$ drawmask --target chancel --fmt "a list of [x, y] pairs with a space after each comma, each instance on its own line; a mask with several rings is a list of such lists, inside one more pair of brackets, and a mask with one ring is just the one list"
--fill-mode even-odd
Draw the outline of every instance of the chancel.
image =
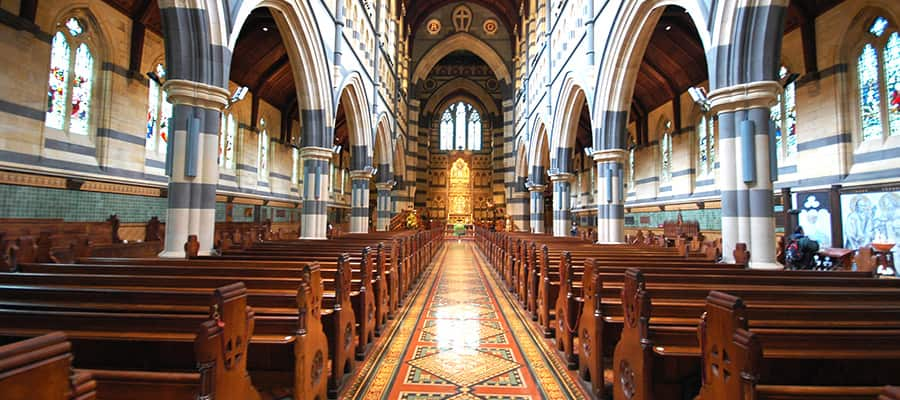
[[476, 400], [599, 399], [632, 400], [900, 400], [900, 276], [894, 262], [900, 240], [900, 2], [893, 0], [568, 0], [76, 0], [0, 0], [0, 147], [0, 400], [325, 400], [329, 399]]

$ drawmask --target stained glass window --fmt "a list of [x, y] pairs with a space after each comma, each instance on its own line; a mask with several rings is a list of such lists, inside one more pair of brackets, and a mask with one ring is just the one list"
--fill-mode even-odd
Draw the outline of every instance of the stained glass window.
[[858, 58], [858, 70], [860, 109], [862, 128], [862, 134], [863, 140], [868, 140], [882, 136], [879, 81], [878, 76], [878, 56], [876, 48], [870, 44], [866, 44]]
[[479, 151], [482, 147], [482, 123], [479, 112], [472, 105], [462, 102], [450, 105], [442, 115], [440, 125], [440, 150], [456, 150], [465, 149]]
[[265, 120], [261, 118], [259, 126], [259, 137], [258, 160], [258, 177], [267, 180], [269, 175], [269, 141], [266, 127]]
[[[294, 185], [299, 183], [299, 148], [292, 147], [292, 177], [291, 181]], [[333, 176], [333, 170], [332, 172], [332, 178]], [[333, 169], [333, 164], [332, 167]]]
[[86, 41], [88, 37], [83, 24], [76, 18], [68, 18], [61, 29], [55, 33], [51, 42], [51, 58], [48, 85], [48, 95], [45, 125], [51, 128], [63, 130], [74, 134], [87, 135], [89, 131], [94, 73], [94, 58]]
[[468, 133], [468, 148], [472, 150], [481, 150], [481, 136], [482, 130], [480, 116], [477, 111], [471, 110], [471, 106], [469, 106]]
[[634, 191], [635, 183], [635, 150], [633, 146], [629, 151], [629, 187]]
[[65, 124], [66, 118], [68, 83], [69, 68], [71, 52], [68, 42], [65, 36], [62, 32], [57, 32], [54, 36], [52, 43], [51, 58], [51, 66], [49, 76], [48, 103], [45, 123], [49, 127], [57, 129], [63, 129]]
[[[775, 128], [775, 152], [776, 156], [779, 161], [793, 161], [797, 153], [798, 145], [798, 134], [796, 128], [797, 119], [796, 104], [796, 84], [792, 82], [783, 88], [783, 93], [778, 95], [777, 99], [778, 101], [770, 110], [770, 119], [774, 122]], [[783, 81], [789, 77], [790, 73], [786, 66], [781, 66], [779, 73], [779, 78]]]
[[466, 148], [467, 128], [466, 107], [461, 104], [456, 106], [455, 125], [455, 138], [454, 149], [458, 150]]
[[443, 113], [440, 128], [440, 150], [453, 150], [453, 117], [449, 108]]
[[[156, 151], [164, 155], [167, 150], [167, 142], [169, 134], [169, 125], [172, 114], [173, 106], [168, 101], [160, 83], [155, 79], [150, 79], [149, 84], [146, 141], [146, 147], [148, 151]], [[165, 69], [160, 63], [155, 69], [156, 76], [161, 80], [165, 79], [166, 74]]]
[[890, 128], [890, 136], [900, 135], [900, 33], [894, 31], [890, 36], [885, 47], [885, 71], [887, 91], [888, 107], [888, 124]]
[[886, 18], [879, 16], [873, 22], [869, 29], [869, 33], [876, 37], [881, 37], [884, 33], [888, 26], [888, 21]]
[[660, 140], [661, 159], [660, 157], [661, 165], [661, 182], [667, 182], [671, 181], [672, 145], [672, 141], [670, 132], [671, 124], [670, 120], [665, 122], [665, 130]]
[[878, 16], [867, 31], [874, 37], [871, 42], [865, 43], [858, 55], [856, 67], [858, 88], [861, 137], [862, 141], [882, 139], [887, 135], [893, 136], [900, 135], [900, 35], [887, 19]]
[[233, 169], [234, 165], [235, 139], [237, 131], [237, 123], [232, 113], [225, 114], [222, 114], [221, 119], [218, 152], [218, 166], [228, 169]]

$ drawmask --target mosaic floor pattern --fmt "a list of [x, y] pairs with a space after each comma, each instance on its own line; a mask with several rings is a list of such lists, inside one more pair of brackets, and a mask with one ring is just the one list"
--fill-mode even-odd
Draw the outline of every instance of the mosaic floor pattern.
[[501, 400], [584, 399], [585, 395], [547, 344], [506, 295], [471, 242], [448, 241], [405, 307], [373, 350], [367, 362], [360, 368], [358, 378], [346, 390], [340, 398], [359, 399], [441, 400], [446, 399]]

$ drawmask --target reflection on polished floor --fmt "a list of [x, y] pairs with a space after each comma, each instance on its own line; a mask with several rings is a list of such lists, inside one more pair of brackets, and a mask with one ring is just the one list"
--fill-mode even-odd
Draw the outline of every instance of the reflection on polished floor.
[[482, 257], [469, 241], [447, 243], [406, 307], [373, 351], [373, 355], [361, 369], [359, 377], [347, 390], [342, 398], [426, 400], [449, 399], [521, 400], [532, 399], [582, 399], [585, 395], [547, 344], [528, 321], [523, 318], [486, 267]]

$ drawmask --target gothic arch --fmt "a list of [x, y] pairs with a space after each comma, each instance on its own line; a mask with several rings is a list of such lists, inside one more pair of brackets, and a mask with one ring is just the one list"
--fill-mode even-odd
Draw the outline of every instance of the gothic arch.
[[[670, 0], [651, 0], [647, 1], [627, 0], [621, 7], [620, 16], [613, 25], [602, 59], [594, 91], [591, 113], [595, 129], [594, 146], [597, 150], [624, 148], [625, 139], [624, 134], [629, 107], [641, 62], [655, 27], [667, 6], [672, 5], [684, 8], [691, 18], [698, 32], [705, 54], [711, 54], [717, 43], [706, 29], [710, 12], [705, 1], [699, 0], [684, 1]], [[734, 14], [723, 16], [718, 12], [719, 19], [729, 23]], [[707, 63], [712, 78], [714, 67], [712, 62]]]
[[425, 112], [438, 112], [443, 105], [447, 104], [447, 97], [459, 92], [465, 92], [478, 100], [478, 101], [490, 115], [499, 115], [499, 111], [493, 98], [484, 88], [468, 78], [457, 77], [447, 82], [435, 91], [430, 97], [428, 101], [422, 109]]
[[373, 150], [374, 164], [378, 169], [378, 173], [376, 177], [376, 182], [384, 182], [393, 179], [393, 174], [397, 172], [392, 170], [394, 167], [393, 153], [392, 148], [393, 148], [390, 134], [390, 123], [387, 113], [382, 113], [378, 121], [375, 136], [375, 144]]
[[539, 120], [535, 122], [533, 134], [532, 132], [528, 158], [529, 176], [532, 184], [546, 184], [547, 182], [545, 175], [546, 170], [549, 166], [549, 140], [547, 131], [543, 121]]
[[[556, 133], [551, 139], [551, 155], [562, 172], [569, 172], [570, 163], [561, 163], [560, 157], [567, 153], [564, 149], [574, 150], [582, 108], [586, 106], [587, 100], [587, 94], [581, 85], [577, 83], [575, 78], [570, 75], [565, 78], [559, 99], [555, 109], [556, 111], [551, 131]], [[568, 153], [570, 157], [574, 154]]]
[[458, 32], [444, 39], [427, 51], [421, 58], [416, 67], [410, 83], [414, 85], [428, 75], [437, 63], [447, 55], [454, 51], [461, 50], [466, 50], [471, 52], [481, 58], [493, 71], [498, 78], [508, 84], [512, 83], [511, 75], [502, 57], [489, 45], [480, 39], [473, 35], [465, 32]]
[[[367, 166], [371, 166], [373, 154], [373, 139], [370, 112], [370, 108], [362, 78], [358, 72], [353, 72], [345, 81], [339, 93], [338, 104], [344, 108], [349, 130], [349, 143], [351, 147], [351, 165], [353, 170], [362, 170]], [[364, 155], [363, 159], [359, 158]]]
[[[302, 125], [307, 134], [318, 135], [331, 130], [325, 128], [332, 124], [336, 107], [332, 106], [332, 83], [330, 71], [315, 20], [313, 10], [309, 9], [308, 3], [283, 0], [257, 0], [243, 2], [235, 15], [235, 22], [227, 43], [229, 51], [233, 51], [244, 23], [254, 9], [262, 7], [270, 8], [282, 37], [282, 41], [286, 49], [293, 74], [298, 104], [301, 111]], [[318, 139], [309, 144], [327, 147], [331, 144], [323, 137], [320, 144]]]

